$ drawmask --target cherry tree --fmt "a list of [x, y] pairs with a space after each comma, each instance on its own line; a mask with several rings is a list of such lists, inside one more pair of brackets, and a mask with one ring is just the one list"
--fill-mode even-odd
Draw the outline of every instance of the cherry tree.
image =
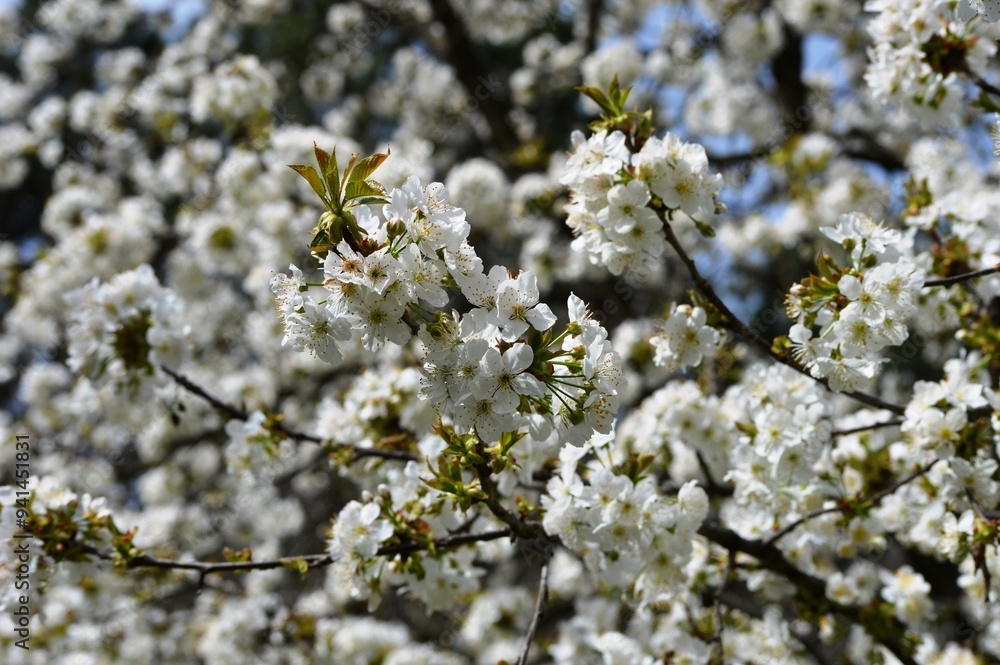
[[160, 10], [126, 1], [23, 0], [0, 8], [0, 231], [0, 461], [0, 644], [9, 663], [631, 663], [987, 663], [1000, 659], [999, 455], [1000, 235], [995, 150], [1000, 102], [998, 3], [960, 0], [602, 2], [441, 0], [200, 2]]

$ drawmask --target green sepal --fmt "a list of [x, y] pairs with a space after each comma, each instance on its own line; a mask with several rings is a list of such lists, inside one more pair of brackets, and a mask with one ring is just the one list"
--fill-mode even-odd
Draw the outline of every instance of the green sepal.
[[712, 227], [705, 223], [692, 218], [692, 220], [698, 230], [702, 236], [707, 238], [711, 238], [715, 237], [716, 233]]

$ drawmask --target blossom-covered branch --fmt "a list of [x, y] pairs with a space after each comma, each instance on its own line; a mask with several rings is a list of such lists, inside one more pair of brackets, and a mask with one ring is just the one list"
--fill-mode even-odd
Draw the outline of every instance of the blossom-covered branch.
[[[214, 408], [230, 418], [241, 421], [248, 421], [252, 419], [252, 414], [222, 401], [184, 376], [164, 366], [162, 370], [181, 386], [190, 392], [202, 398]], [[350, 460], [356, 460], [371, 457], [407, 461], [415, 461], [419, 458], [405, 451], [374, 448], [366, 448], [350, 447]], [[266, 426], [268, 430], [290, 439], [328, 445], [328, 441], [318, 436], [298, 431], [287, 426], [279, 419], [271, 419]]]
[[[328, 566], [336, 560], [328, 553], [284, 557], [259, 561], [243, 560], [220, 562], [182, 561], [159, 558], [143, 554], [127, 559], [123, 565], [128, 568], [154, 568], [197, 571], [202, 578], [211, 573], [240, 572], [285, 568], [302, 572]], [[429, 548], [443, 550], [478, 542], [486, 542], [511, 536], [512, 532], [508, 528], [475, 533], [465, 533], [442, 537], [431, 541], [426, 545], [414, 542], [382, 546], [376, 550], [376, 555], [388, 557], [408, 554]], [[115, 556], [90, 545], [84, 545], [81, 551], [105, 561], [118, 561]]]

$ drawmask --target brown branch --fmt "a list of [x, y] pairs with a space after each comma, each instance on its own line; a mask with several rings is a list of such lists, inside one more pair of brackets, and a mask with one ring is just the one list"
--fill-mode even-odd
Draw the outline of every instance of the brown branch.
[[[330, 554], [311, 554], [258, 561], [226, 562], [179, 561], [142, 555], [129, 559], [125, 565], [126, 568], [152, 568], [190, 570], [199, 572], [202, 578], [211, 573], [263, 570], [296, 566], [304, 560], [309, 570], [327, 566], [335, 562]], [[488, 541], [510, 536], [512, 532], [508, 529], [500, 529], [480, 533], [451, 535], [430, 541], [430, 546], [438, 550], [451, 548], [471, 543]], [[429, 548], [419, 543], [411, 542], [395, 545], [383, 546], [376, 551], [376, 556], [394, 556], [400, 554], [407, 554]], [[90, 545], [82, 545], [82, 551], [105, 561], [115, 561], [115, 556]]]
[[[203, 388], [184, 376], [162, 365], [161, 369], [179, 385], [207, 402], [218, 411], [232, 419], [243, 421], [249, 420], [250, 416], [247, 412], [225, 402], [211, 394]], [[386, 450], [375, 448], [361, 448], [353, 447], [351, 461], [371, 457], [404, 461], [419, 461], [418, 455], [399, 450]], [[333, 443], [315, 435], [301, 432], [278, 423], [272, 426], [273, 430], [291, 439], [325, 445], [333, 445], [343, 448], [347, 445]]]
[[925, 281], [923, 287], [933, 287], [942, 286], [947, 287], [984, 276], [1000, 272], [1000, 263], [990, 268], [946, 278]]
[[776, 84], [775, 97], [783, 116], [788, 119], [788, 126], [784, 128], [786, 132], [806, 134], [809, 130], [812, 123], [813, 110], [808, 101], [808, 90], [803, 77], [803, 36], [788, 23], [782, 23], [783, 34], [782, 47], [770, 61], [770, 68]]
[[[698, 289], [724, 317], [723, 324], [730, 331], [744, 338], [773, 359], [814, 380], [829, 389], [829, 385], [826, 379], [813, 376], [808, 370], [790, 357], [776, 353], [767, 342], [738, 318], [722, 300], [711, 285], [701, 274], [695, 263], [681, 245], [670, 225], [670, 221], [661, 207], [655, 209], [663, 224], [666, 239], [684, 264]], [[886, 402], [874, 396], [862, 392], [850, 391], [843, 394], [869, 406], [890, 411], [901, 416], [905, 411], [904, 407]]]
[[829, 507], [811, 512], [793, 521], [770, 536], [765, 542], [768, 544], [772, 544], [779, 540], [784, 536], [791, 532], [801, 525], [808, 521], [827, 514], [844, 511], [844, 507], [839, 505]]
[[831, 433], [831, 437], [844, 436], [862, 432], [868, 431], [901, 425], [903, 421], [895, 419], [887, 421], [845, 429], [834, 429]]
[[722, 596], [731, 577], [735, 566], [735, 553], [730, 550], [727, 554], [727, 561], [722, 580], [720, 584], [713, 595], [714, 614], [716, 626], [714, 635], [712, 641], [716, 643], [718, 649], [719, 661], [722, 662], [724, 656], [723, 633], [723, 627]]
[[990, 83], [969, 68], [967, 64], [963, 63], [957, 67], [958, 71], [964, 74], [984, 92], [999, 96], [1000, 96], [1000, 88]]
[[[764, 569], [781, 575], [812, 598], [819, 599], [835, 613], [862, 627], [870, 626], [862, 607], [842, 604], [826, 599], [826, 581], [804, 572], [788, 561], [777, 547], [765, 542], [745, 539], [735, 532], [716, 523], [706, 521], [697, 532], [711, 542], [731, 551], [744, 553], [755, 558]], [[872, 635], [904, 665], [918, 665], [901, 639], [905, 632], [905, 627], [899, 620], [894, 618], [891, 623], [891, 630], [884, 635]]]
[[[877, 506], [883, 499], [892, 494], [902, 487], [927, 473], [941, 459], [937, 459], [929, 463], [892, 485], [880, 491], [865, 501], [872, 507]], [[845, 510], [846, 506], [838, 505], [814, 511], [790, 523], [769, 537], [764, 543], [771, 545], [806, 522], [823, 515]]]
[[[518, 516], [508, 510], [499, 500], [499, 491], [492, 478], [492, 470], [488, 461], [475, 465], [474, 469], [485, 497], [483, 501], [492, 513], [496, 517], [509, 526], [513, 535], [527, 540], [542, 539], [547, 541], [552, 540], [538, 524], [532, 523], [527, 523]], [[481, 441], [477, 446], [477, 453], [488, 460], [489, 455], [485, 450]]]
[[237, 408], [227, 403], [212, 395], [205, 390], [182, 375], [162, 365], [161, 369], [179, 385], [202, 399], [218, 411], [230, 418], [242, 421], [248, 420], [250, 416], [247, 412]]
[[539, 620], [548, 597], [548, 581], [549, 563], [546, 559], [541, 568], [539, 585], [536, 601], [529, 626], [517, 661], [517, 665], [526, 665], [530, 651], [531, 645], [538, 626]]
[[589, 0], [587, 7], [587, 31], [584, 46], [586, 54], [590, 54], [596, 49], [598, 33], [601, 25], [601, 15], [603, 8], [603, 0]]
[[874, 136], [859, 128], [853, 128], [845, 134], [833, 137], [841, 147], [843, 154], [848, 157], [868, 161], [890, 171], [900, 171], [906, 168], [905, 162], [891, 149], [881, 144]]

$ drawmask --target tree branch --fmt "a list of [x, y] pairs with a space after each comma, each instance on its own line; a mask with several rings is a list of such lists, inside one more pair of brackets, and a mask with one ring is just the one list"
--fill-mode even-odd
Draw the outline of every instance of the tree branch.
[[[309, 554], [260, 561], [224, 562], [180, 561], [141, 555], [128, 560], [125, 565], [126, 568], [154, 568], [198, 571], [202, 577], [211, 573], [263, 570], [285, 567], [294, 567], [304, 560], [309, 570], [328, 566], [335, 561], [330, 554]], [[511, 536], [511, 529], [500, 529], [480, 533], [451, 535], [430, 541], [431, 546], [435, 549], [447, 549], [471, 543], [489, 541]], [[384, 546], [378, 549], [376, 556], [394, 556], [400, 554], [407, 554], [428, 548], [419, 543], [410, 542], [396, 545]], [[107, 561], [116, 561], [114, 555], [100, 550], [93, 546], [85, 544], [81, 548], [83, 552]]]
[[539, 620], [548, 597], [548, 582], [549, 562], [547, 559], [541, 567], [540, 578], [537, 597], [528, 630], [517, 661], [517, 665], [527, 665], [531, 645], [538, 626]]
[[[486, 498], [482, 500], [496, 517], [509, 526], [513, 535], [526, 540], [541, 539], [548, 541], [552, 540], [539, 525], [532, 523], [527, 523], [518, 516], [508, 510], [499, 500], [499, 491], [492, 478], [492, 471], [489, 462], [478, 463], [474, 468], [481, 487]], [[477, 447], [477, 453], [484, 458], [488, 459], [489, 455], [484, 449], [481, 440]]]
[[[724, 325], [727, 329], [744, 338], [773, 359], [814, 380], [829, 389], [828, 380], [814, 376], [804, 367], [791, 358], [776, 353], [767, 342], [740, 320], [721, 299], [710, 284], [701, 274], [693, 260], [682, 247], [662, 209], [655, 209], [663, 224], [666, 239], [686, 267], [698, 289], [724, 317]], [[886, 402], [874, 396], [864, 393], [853, 391], [841, 393], [860, 402], [873, 407], [890, 411], [901, 416], [905, 411], [904, 407]]]
[[587, 7], [587, 29], [585, 43], [585, 53], [590, 54], [596, 49], [598, 33], [600, 28], [600, 20], [603, 7], [603, 0], [589, 0]]
[[[942, 460], [938, 459], [929, 463], [890, 486], [882, 490], [865, 501], [873, 507], [877, 506], [883, 499], [892, 494], [902, 487], [925, 474], [936, 464]], [[808, 514], [790, 523], [772, 535], [766, 540], [766, 544], [771, 545], [804, 523], [822, 515], [845, 510], [846, 506], [838, 505], [832, 507], [821, 509]]]
[[904, 420], [898, 419], [894, 419], [892, 420], [845, 429], [835, 429], [831, 431], [831, 437], [843, 436], [857, 433], [879, 429], [901, 425]]
[[[706, 521], [699, 529], [698, 533], [712, 542], [729, 550], [750, 555], [757, 559], [762, 567], [783, 576], [789, 581], [813, 598], [821, 599], [835, 613], [862, 627], [870, 626], [863, 608], [839, 603], [826, 599], [826, 584], [824, 580], [805, 573], [787, 560], [779, 549], [773, 545], [765, 542], [748, 540], [731, 530], [714, 523]], [[904, 665], [918, 665], [917, 661], [909, 654], [909, 650], [900, 638], [905, 632], [905, 626], [897, 619], [893, 618], [891, 622], [891, 630], [884, 635], [872, 635]]]
[[520, 143], [519, 139], [507, 119], [510, 107], [498, 80], [495, 91], [492, 85], [487, 85], [483, 82], [491, 74], [488, 68], [481, 60], [465, 23], [456, 13], [449, 0], [428, 0], [434, 19], [444, 27], [445, 51], [443, 55], [456, 72], [456, 76], [469, 95], [475, 97], [480, 103], [478, 108], [489, 126], [494, 145], [503, 153], [513, 152]]
[[963, 63], [958, 66], [957, 70], [965, 75], [984, 92], [998, 96], [1000, 96], [1000, 88], [990, 83], [969, 68], [967, 64]]
[[[161, 369], [179, 385], [207, 402], [214, 408], [230, 418], [246, 422], [250, 418], [250, 414], [243, 410], [229, 404], [214, 396], [184, 376], [162, 365]], [[419, 461], [419, 457], [413, 453], [397, 450], [386, 450], [375, 448], [361, 448], [353, 447], [351, 461], [369, 457], [407, 461]], [[279, 423], [273, 426], [274, 430], [290, 439], [320, 444], [325, 446], [332, 445], [345, 448], [346, 444], [337, 444], [317, 436], [298, 431]]]
[[923, 287], [933, 287], [942, 286], [947, 287], [984, 276], [1000, 272], [1000, 263], [990, 268], [946, 278], [925, 281]]

